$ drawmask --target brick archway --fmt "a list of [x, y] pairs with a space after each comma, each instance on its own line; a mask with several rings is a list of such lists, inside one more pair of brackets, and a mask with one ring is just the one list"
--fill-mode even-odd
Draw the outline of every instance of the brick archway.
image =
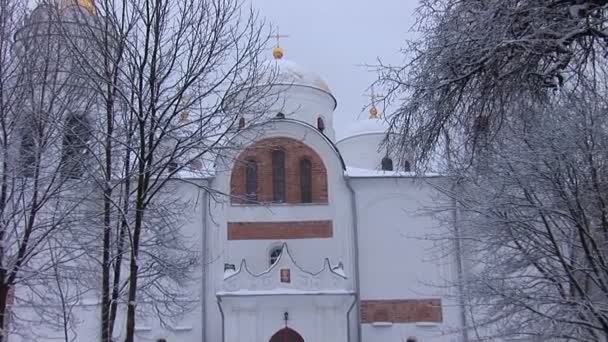
[[[231, 174], [230, 184], [231, 200], [232, 204], [246, 204], [250, 205], [273, 203], [272, 162], [273, 151], [282, 150], [285, 154], [285, 179], [286, 185], [284, 203], [291, 204], [302, 204], [301, 178], [300, 171], [302, 160], [310, 161], [311, 183], [311, 190], [308, 203], [323, 204], [328, 204], [328, 190], [327, 171], [322, 159], [316, 151], [301, 141], [285, 137], [275, 137], [261, 140], [254, 143], [241, 152], [234, 164]], [[256, 171], [255, 173], [256, 184], [252, 185], [256, 190], [255, 201], [248, 200], [246, 176], [247, 172], [247, 165], [254, 163]]]
[[271, 338], [269, 342], [304, 342], [304, 340], [302, 336], [295, 331], [287, 327], [280, 330], [274, 334]]

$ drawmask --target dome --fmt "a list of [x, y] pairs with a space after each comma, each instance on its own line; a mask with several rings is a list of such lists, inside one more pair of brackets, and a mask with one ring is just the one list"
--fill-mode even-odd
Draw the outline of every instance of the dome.
[[321, 76], [302, 67], [296, 63], [282, 58], [276, 58], [266, 62], [264, 66], [273, 77], [272, 83], [311, 87], [331, 94], [331, 91], [328, 85]]
[[346, 138], [358, 135], [365, 134], [371, 134], [375, 133], [384, 134], [388, 132], [390, 126], [387, 121], [381, 118], [369, 118], [371, 119], [358, 120], [353, 123], [347, 127], [343, 138]]
[[58, 3], [59, 9], [62, 11], [73, 6], [77, 6], [82, 8], [92, 15], [96, 15], [96, 10], [95, 1], [93, 0], [59, 0]]

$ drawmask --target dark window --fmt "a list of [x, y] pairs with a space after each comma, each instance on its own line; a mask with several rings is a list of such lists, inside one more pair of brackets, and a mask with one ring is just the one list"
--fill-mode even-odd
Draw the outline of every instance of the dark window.
[[276, 118], [282, 119], [285, 118], [285, 114], [281, 112], [280, 112], [276, 114]]
[[381, 166], [382, 170], [387, 171], [393, 171], [393, 160], [388, 157], [384, 157], [381, 162]]
[[258, 200], [257, 196], [258, 188], [257, 162], [254, 160], [247, 160], [245, 167], [245, 189], [247, 202], [252, 203]]
[[61, 172], [63, 177], [70, 178], [79, 178], [83, 175], [84, 169], [84, 164], [88, 150], [88, 143], [90, 136], [90, 129], [85, 117], [76, 115], [70, 115], [67, 119], [65, 124], [64, 131], [63, 147], [61, 161]]
[[270, 266], [274, 265], [279, 258], [282, 252], [282, 247], [275, 247], [270, 251], [269, 260], [269, 264]]
[[323, 132], [325, 130], [325, 126], [323, 118], [319, 117], [317, 120], [317, 127], [319, 130], [319, 131]]
[[411, 165], [409, 161], [405, 161], [403, 167], [404, 171], [409, 172], [411, 171]]
[[173, 161], [169, 161], [167, 165], [167, 171], [170, 173], [172, 173], [176, 171], [178, 167], [179, 166], [177, 162]]
[[285, 202], [285, 152], [279, 149], [272, 152], [272, 169], [273, 191], [273, 202]]
[[305, 158], [305, 159], [300, 160], [299, 170], [300, 174], [300, 181], [301, 203], [312, 203], [312, 164], [309, 159]]
[[244, 117], [240, 117], [238, 123], [238, 127], [239, 129], [243, 129], [245, 126], [245, 119]]

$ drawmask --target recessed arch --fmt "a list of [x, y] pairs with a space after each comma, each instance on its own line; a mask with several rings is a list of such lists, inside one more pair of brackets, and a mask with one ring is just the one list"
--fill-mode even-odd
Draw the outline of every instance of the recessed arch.
[[[327, 169], [320, 155], [312, 148], [300, 140], [286, 137], [275, 137], [263, 139], [254, 143], [241, 152], [234, 163], [232, 169], [230, 183], [231, 199], [232, 203], [253, 205], [258, 204], [279, 203], [294, 204], [307, 203], [328, 204], [328, 190]], [[246, 188], [247, 160], [257, 160], [257, 202], [248, 201]], [[303, 178], [301, 171], [302, 167], [301, 162], [305, 158], [310, 164], [304, 165], [308, 173]], [[306, 190], [311, 192], [303, 194], [301, 184], [303, 180], [312, 184], [306, 184]]]
[[294, 330], [288, 327], [285, 327], [274, 334], [269, 341], [270, 342], [304, 342], [304, 340], [302, 336]]

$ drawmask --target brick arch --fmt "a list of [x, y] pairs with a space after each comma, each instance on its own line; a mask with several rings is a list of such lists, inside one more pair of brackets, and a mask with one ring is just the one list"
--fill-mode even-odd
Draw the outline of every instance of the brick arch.
[[312, 203], [328, 203], [328, 188], [326, 167], [317, 152], [307, 145], [295, 139], [283, 137], [262, 139], [248, 147], [239, 155], [232, 168], [230, 184], [232, 203], [237, 204], [247, 204], [245, 182], [246, 162], [254, 159], [257, 164], [257, 202], [252, 204], [260, 204], [271, 203], [273, 199], [272, 168], [272, 151], [282, 148], [285, 152], [285, 168], [286, 184], [285, 203], [292, 204], [301, 204], [300, 176], [299, 171], [301, 159], [308, 158], [312, 164]]

